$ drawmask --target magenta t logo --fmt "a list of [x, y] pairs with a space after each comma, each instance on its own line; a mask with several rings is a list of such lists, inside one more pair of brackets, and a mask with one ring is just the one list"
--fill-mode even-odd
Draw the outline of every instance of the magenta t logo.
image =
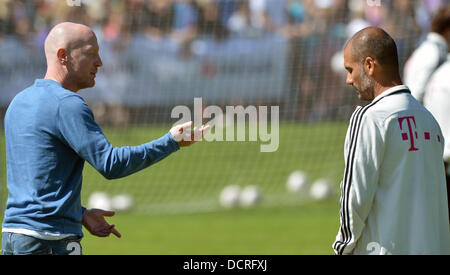
[[409, 151], [418, 151], [419, 149], [414, 146], [414, 140], [418, 138], [417, 132], [415, 131], [413, 132], [411, 121], [414, 123], [414, 130], [416, 127], [416, 125], [415, 118], [412, 116], [408, 117], [402, 117], [398, 119], [398, 120], [400, 126], [400, 130], [403, 130], [403, 121], [406, 120], [407, 122], [408, 129], [408, 133], [402, 133], [402, 138], [404, 141], [409, 140], [410, 140], [411, 147], [410, 147]]

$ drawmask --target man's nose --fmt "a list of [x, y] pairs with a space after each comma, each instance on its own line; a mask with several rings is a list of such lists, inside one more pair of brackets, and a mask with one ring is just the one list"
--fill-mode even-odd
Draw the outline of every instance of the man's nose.
[[347, 74], [346, 83], [348, 85], [352, 85], [353, 84], [353, 80], [350, 74], [349, 73]]
[[95, 66], [98, 67], [102, 67], [103, 65], [102, 61], [100, 57], [99, 56], [96, 62], [95, 61]]

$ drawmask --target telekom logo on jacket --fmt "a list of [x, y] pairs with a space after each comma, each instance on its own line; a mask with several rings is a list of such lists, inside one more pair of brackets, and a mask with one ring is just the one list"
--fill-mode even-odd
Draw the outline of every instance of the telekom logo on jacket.
[[[419, 139], [417, 131], [414, 130], [417, 128], [416, 122], [414, 116], [409, 116], [407, 117], [402, 117], [398, 118], [398, 121], [400, 126], [400, 130], [406, 130], [406, 127], [403, 127], [405, 121], [407, 126], [407, 132], [402, 133], [402, 139], [405, 141], [409, 140], [410, 142], [410, 147], [409, 151], [417, 151], [420, 149], [415, 147], [415, 140]], [[430, 140], [431, 136], [429, 132], [424, 132], [424, 139], [426, 140]], [[437, 139], [439, 143], [441, 140], [439, 135], [437, 135]]]
[[410, 140], [411, 147], [410, 147], [409, 151], [418, 151], [419, 149], [415, 147], [414, 140], [418, 138], [418, 135], [416, 131], [414, 131], [414, 136], [413, 134], [413, 130], [411, 122], [411, 120], [414, 124], [414, 129], [416, 128], [416, 124], [414, 116], [411, 116], [407, 117], [402, 117], [398, 119], [400, 125], [400, 129], [403, 130], [403, 121], [406, 119], [409, 132], [410, 133], [402, 133], [402, 138], [404, 141], [409, 140]]

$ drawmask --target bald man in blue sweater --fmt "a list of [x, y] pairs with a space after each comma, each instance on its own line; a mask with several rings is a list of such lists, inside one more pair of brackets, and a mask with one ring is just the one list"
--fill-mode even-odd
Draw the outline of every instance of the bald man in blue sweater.
[[51, 30], [45, 42], [45, 51], [47, 62], [47, 72], [44, 79], [39, 79], [30, 87], [19, 93], [12, 101], [8, 108], [5, 118], [5, 127], [7, 162], [7, 178], [8, 198], [2, 228], [2, 254], [81, 254], [82, 225], [94, 236], [105, 237], [113, 234], [120, 238], [120, 233], [111, 225], [107, 223], [104, 216], [113, 216], [115, 212], [98, 209], [85, 209], [81, 204], [82, 172], [85, 160], [89, 163], [108, 180], [124, 177], [139, 171], [163, 159], [181, 147], [188, 146], [195, 142], [194, 136], [202, 135], [209, 127], [203, 126], [199, 129], [190, 130], [192, 122], [173, 127], [167, 134], [156, 140], [139, 146], [127, 147], [113, 147], [108, 141], [95, 121], [91, 111], [83, 99], [76, 93], [80, 90], [94, 86], [97, 71], [102, 65], [96, 36], [90, 28], [84, 25], [65, 22], [57, 25]]

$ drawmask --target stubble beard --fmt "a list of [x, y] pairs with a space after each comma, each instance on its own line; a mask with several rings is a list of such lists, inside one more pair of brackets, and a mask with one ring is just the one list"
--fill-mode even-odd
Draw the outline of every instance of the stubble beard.
[[368, 101], [372, 101], [374, 98], [374, 84], [372, 80], [368, 77], [364, 70], [362, 70], [361, 84], [358, 90], [359, 98], [362, 100]]

